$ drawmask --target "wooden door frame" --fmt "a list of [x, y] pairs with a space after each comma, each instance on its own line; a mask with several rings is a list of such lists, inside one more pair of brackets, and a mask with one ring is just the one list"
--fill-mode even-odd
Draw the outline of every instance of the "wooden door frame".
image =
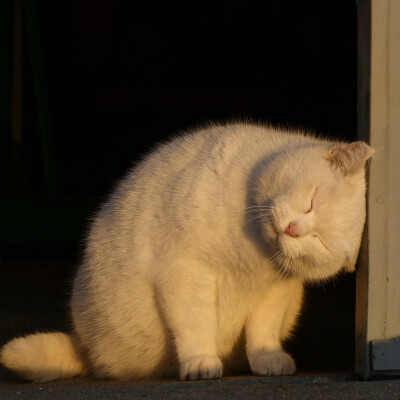
[[368, 215], [357, 272], [356, 305], [356, 372], [363, 377], [400, 372], [400, 178], [400, 0], [358, 0], [358, 138], [369, 142], [376, 152], [370, 164], [368, 175], [369, 187], [367, 197], [367, 205]]

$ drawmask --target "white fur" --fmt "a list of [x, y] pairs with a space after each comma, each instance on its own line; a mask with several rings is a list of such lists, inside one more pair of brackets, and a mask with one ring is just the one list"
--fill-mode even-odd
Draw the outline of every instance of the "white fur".
[[62, 333], [54, 333], [44, 334], [40, 333], [18, 338], [13, 340], [5, 345], [2, 349], [0, 355], [0, 362], [12, 370], [29, 380], [41, 382], [58, 379], [63, 379], [85, 374], [86, 370], [79, 355], [78, 354], [70, 336]]
[[[365, 218], [364, 163], [374, 152], [366, 144], [358, 142], [350, 145], [328, 142], [298, 133], [289, 133], [262, 126], [239, 124], [209, 127], [178, 138], [159, 147], [124, 178], [94, 219], [88, 238], [85, 256], [75, 280], [71, 304], [77, 347], [86, 367], [99, 378], [136, 379], [178, 376], [182, 379], [212, 379], [227, 373], [245, 371], [249, 364], [255, 374], [265, 375], [293, 374], [295, 370], [295, 362], [282, 348], [281, 341], [290, 334], [300, 310], [304, 281], [326, 280], [344, 268], [350, 270], [354, 268]], [[40, 357], [26, 357], [16, 339], [2, 349], [1, 362], [28, 378], [50, 380], [61, 376], [37, 367]], [[12, 343], [18, 357], [8, 361]], [[61, 357], [71, 360], [71, 351], [68, 347]], [[289, 235], [284, 232], [291, 222], [294, 234]], [[40, 369], [42, 376], [32, 372]]]

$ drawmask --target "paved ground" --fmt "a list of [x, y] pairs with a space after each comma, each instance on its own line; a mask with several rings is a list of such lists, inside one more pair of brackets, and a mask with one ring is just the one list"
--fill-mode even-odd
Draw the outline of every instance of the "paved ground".
[[153, 400], [170, 399], [184, 399], [190, 400], [205, 399], [209, 400], [216, 399], [234, 400], [238, 399], [299, 400], [305, 399], [320, 400], [336, 399], [345, 400], [393, 400], [400, 399], [400, 379], [384, 379], [366, 382], [362, 381], [357, 381], [356, 377], [345, 374], [308, 374], [292, 377], [262, 378], [251, 376], [245, 376], [209, 381], [192, 382], [168, 381], [156, 381], [136, 383], [130, 382], [122, 382], [100, 381], [88, 379], [77, 379], [39, 384], [19, 382], [2, 370], [0, 374], [0, 400], [27, 400], [46, 399], [73, 400], [94, 399], [99, 400], [128, 399], [132, 400], [141, 399]]

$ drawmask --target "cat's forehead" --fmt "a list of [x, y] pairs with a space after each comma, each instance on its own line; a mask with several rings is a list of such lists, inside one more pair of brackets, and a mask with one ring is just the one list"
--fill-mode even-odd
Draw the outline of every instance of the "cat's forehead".
[[323, 149], [316, 147], [312, 147], [308, 148], [300, 148], [293, 151], [286, 152], [280, 159], [277, 166], [279, 168], [286, 174], [299, 177], [302, 181], [311, 180], [318, 178], [330, 179], [334, 177], [334, 171], [324, 157]]
[[269, 160], [260, 170], [258, 192], [260, 197], [258, 201], [262, 202], [269, 198], [294, 199], [309, 198], [315, 188], [319, 186], [329, 192], [338, 190], [341, 186], [340, 180], [341, 180], [340, 174], [332, 168], [328, 161], [324, 157], [324, 149], [317, 146], [306, 146], [299, 148], [292, 148], [281, 152], [278, 157]]
[[317, 151], [312, 151], [293, 155], [287, 158], [283, 165], [281, 179], [287, 183], [285, 186], [288, 192], [296, 193], [302, 195], [307, 195], [317, 187], [323, 187], [327, 189], [332, 188], [337, 188], [341, 185], [342, 177], [335, 171], [331, 167], [327, 161], [323, 157], [321, 153]]

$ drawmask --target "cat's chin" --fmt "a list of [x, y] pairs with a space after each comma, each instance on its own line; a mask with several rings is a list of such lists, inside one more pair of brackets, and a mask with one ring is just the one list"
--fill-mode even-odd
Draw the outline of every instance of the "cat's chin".
[[293, 277], [308, 282], [323, 281], [331, 278], [338, 274], [343, 268], [341, 264], [337, 260], [333, 259], [332, 255], [324, 244], [319, 238], [312, 235], [311, 234], [300, 238], [288, 236], [287, 234], [277, 231], [273, 224], [264, 224], [263, 230], [264, 238], [269, 244], [271, 250], [270, 260], [274, 265], [280, 277]]
[[[274, 238], [270, 236], [269, 241], [272, 245], [273, 251], [270, 259], [278, 273], [278, 278], [294, 278], [299, 279], [305, 282], [317, 282], [329, 280], [343, 270], [342, 265], [325, 253], [325, 249], [312, 242], [314, 238], [301, 238], [301, 244], [299, 239], [291, 238], [283, 234], [276, 234]], [[313, 243], [314, 250], [305, 252], [302, 247], [307, 245], [307, 241]]]
[[320, 265], [315, 264], [313, 261], [306, 257], [291, 258], [287, 256], [283, 256], [281, 257], [277, 257], [272, 261], [278, 274], [278, 279], [287, 278], [293, 278], [298, 279], [306, 283], [319, 282], [326, 281], [333, 278], [341, 272], [343, 268], [326, 264]]

